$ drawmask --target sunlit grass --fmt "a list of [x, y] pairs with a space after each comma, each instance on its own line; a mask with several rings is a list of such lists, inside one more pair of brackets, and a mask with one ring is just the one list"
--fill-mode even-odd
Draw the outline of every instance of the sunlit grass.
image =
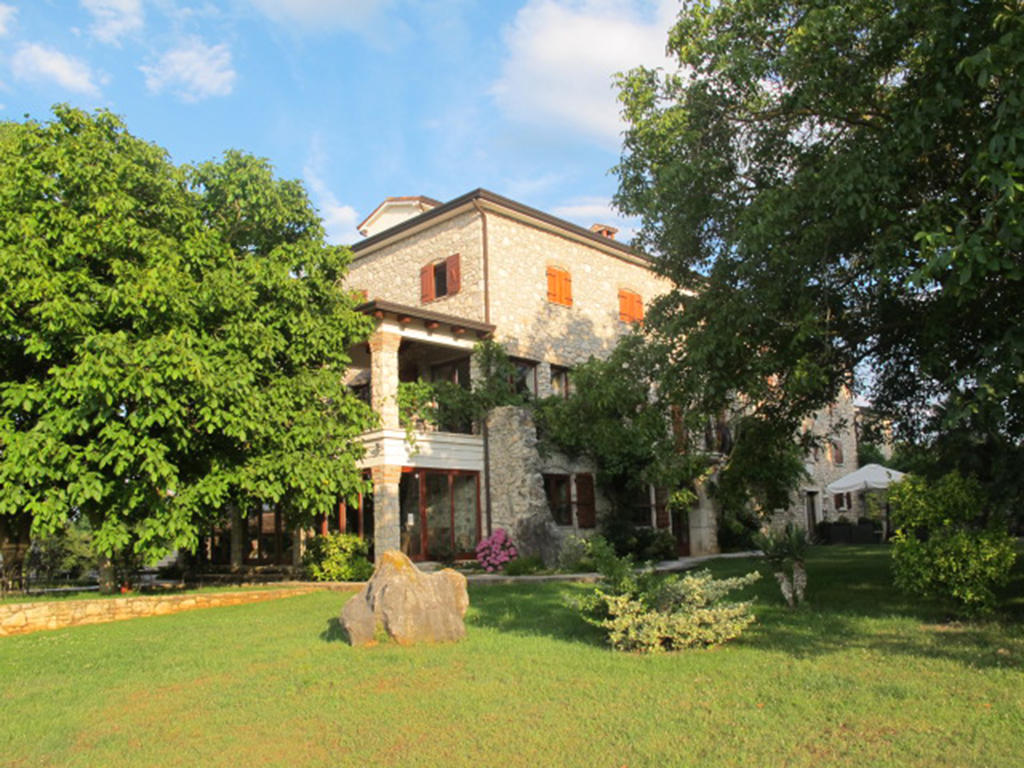
[[[352, 649], [343, 642], [336, 617], [347, 594], [318, 593], [276, 601], [0, 639], [0, 766], [227, 766], [247, 765], [417, 766], [1007, 766], [1019, 763], [1024, 734], [1024, 636], [1020, 614], [1020, 571], [1002, 618], [982, 623], [950, 623], [942, 607], [900, 596], [889, 588], [888, 557], [883, 547], [817, 549], [809, 565], [809, 607], [786, 611], [769, 578], [754, 586], [760, 620], [743, 638], [719, 649], [650, 657], [612, 653], [598, 634], [564, 606], [564, 597], [586, 586], [550, 583], [472, 588], [467, 641], [437, 647]], [[721, 575], [745, 572], [757, 563], [727, 559], [712, 566]]]

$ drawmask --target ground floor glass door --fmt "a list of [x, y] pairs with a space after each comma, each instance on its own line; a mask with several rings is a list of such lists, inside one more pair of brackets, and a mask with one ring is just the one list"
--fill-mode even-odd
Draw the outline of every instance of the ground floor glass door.
[[480, 536], [479, 495], [479, 475], [475, 472], [457, 470], [407, 469], [403, 472], [400, 484], [401, 534], [401, 549], [413, 560], [444, 560], [456, 556], [472, 556]]

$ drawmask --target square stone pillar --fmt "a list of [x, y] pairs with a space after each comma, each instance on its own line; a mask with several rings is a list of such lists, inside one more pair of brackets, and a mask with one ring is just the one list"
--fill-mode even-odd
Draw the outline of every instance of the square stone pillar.
[[401, 467], [393, 464], [371, 467], [373, 485], [374, 519], [374, 547], [375, 557], [380, 557], [386, 550], [399, 550], [401, 546], [400, 533], [400, 506], [399, 485], [401, 477]]
[[371, 381], [372, 409], [379, 415], [381, 427], [385, 429], [400, 429], [397, 398], [399, 379], [399, 368], [398, 353], [401, 341], [400, 333], [378, 330], [368, 339], [371, 356]]

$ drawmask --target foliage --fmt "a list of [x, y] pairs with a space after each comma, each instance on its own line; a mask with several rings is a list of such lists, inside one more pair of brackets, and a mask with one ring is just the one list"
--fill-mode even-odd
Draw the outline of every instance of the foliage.
[[605, 535], [612, 544], [619, 555], [629, 555], [639, 562], [657, 562], [674, 559], [678, 556], [676, 540], [671, 533], [666, 530], [654, 529], [648, 526], [638, 526], [620, 518], [608, 521], [604, 528]]
[[563, 539], [557, 562], [558, 571], [568, 573], [575, 573], [588, 572], [594, 570], [595, 566], [589, 550], [588, 539], [570, 534]]
[[665, 580], [654, 596], [609, 595], [599, 591], [597, 595], [607, 606], [608, 618], [593, 623], [607, 630], [610, 643], [618, 651], [658, 652], [719, 645], [738, 636], [756, 620], [750, 609], [750, 602], [727, 603], [719, 602], [726, 592], [752, 584], [761, 575], [755, 571], [743, 577], [721, 580], [714, 579], [709, 571], [705, 570], [678, 577], [674, 576]]
[[857, 449], [857, 456], [858, 466], [862, 467], [868, 464], [877, 464], [887, 466], [885, 458], [880, 448], [874, 444], [858, 440]]
[[649, 568], [637, 570], [633, 558], [616, 556], [614, 547], [600, 535], [588, 539], [588, 546], [601, 578], [593, 591], [569, 601], [586, 621], [607, 631], [612, 646], [617, 649], [652, 652], [718, 644], [739, 635], [755, 619], [749, 613], [749, 603], [722, 603], [721, 599], [730, 591], [751, 584], [760, 577], [756, 572], [740, 577], [716, 581], [707, 570], [682, 576], [661, 576]]
[[504, 573], [510, 576], [518, 576], [534, 574], [544, 570], [545, 568], [543, 560], [539, 556], [533, 555], [528, 555], [514, 558], [504, 565]]
[[893, 567], [897, 586], [910, 592], [952, 600], [968, 613], [989, 611], [994, 607], [996, 587], [1006, 584], [1016, 556], [1013, 540], [1000, 522], [993, 520], [983, 523], [984, 495], [976, 481], [951, 472], [933, 485], [914, 475], [908, 475], [899, 483], [890, 486], [889, 495], [895, 532], [892, 538]]
[[807, 581], [805, 563], [811, 542], [804, 528], [788, 522], [782, 531], [766, 530], [754, 537], [753, 543], [759, 549], [770, 566], [788, 606], [793, 608], [804, 600]]
[[833, 401], [859, 365], [874, 370], [865, 385], [877, 410], [893, 418], [898, 438], [932, 435], [932, 447], [955, 461], [992, 458], [993, 482], [1014, 482], [1019, 502], [1024, 411], [1024, 381], [1019, 375], [1024, 348], [1024, 176], [1020, 127], [1024, 108], [1024, 16], [1015, 0], [919, 2], [862, 0], [830, 4], [807, 0], [689, 0], [669, 34], [668, 49], [682, 67], [677, 73], [638, 68], [619, 78], [627, 125], [616, 202], [624, 213], [644, 217], [636, 242], [677, 287], [647, 313], [647, 328], [661, 341], [665, 394], [695, 414], [721, 413], [741, 391], [751, 418], [774, 428], [778, 438], [752, 447], [765, 467], [805, 416]]
[[303, 556], [303, 564], [310, 578], [317, 581], [364, 581], [372, 575], [374, 568], [368, 557], [369, 553], [369, 543], [355, 534], [341, 533], [332, 533], [316, 536], [309, 540]]
[[62, 579], [79, 580], [97, 568], [97, 558], [92, 548], [92, 535], [87, 525], [79, 521], [72, 523], [48, 537], [34, 541], [25, 566], [34, 582], [54, 583]]
[[477, 545], [475, 550], [477, 559], [482, 567], [489, 572], [494, 572], [503, 568], [518, 555], [517, 549], [504, 528], [497, 528], [491, 535], [481, 540]]
[[267, 162], [235, 151], [194, 168], [175, 167], [161, 148], [130, 135], [120, 120], [104, 110], [91, 115], [62, 105], [49, 123], [8, 124], [9, 140], [0, 143], [0, 487], [0, 515], [31, 514], [34, 536], [44, 537], [64, 528], [74, 514], [89, 520], [98, 553], [128, 557], [134, 552], [152, 561], [174, 548], [193, 549], [203, 528], [229, 506], [277, 503], [298, 523], [341, 496], [351, 496], [364, 485], [355, 464], [361, 448], [355, 437], [372, 424], [372, 413], [342, 383], [347, 347], [368, 335], [372, 321], [353, 311], [352, 298], [338, 288], [350, 257], [345, 249], [324, 245], [321, 225], [299, 182], [276, 180]]

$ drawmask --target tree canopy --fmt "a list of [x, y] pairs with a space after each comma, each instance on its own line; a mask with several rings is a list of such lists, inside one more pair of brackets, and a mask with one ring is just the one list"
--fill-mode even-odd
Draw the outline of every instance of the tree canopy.
[[300, 183], [276, 179], [268, 162], [235, 151], [197, 167], [176, 167], [161, 148], [132, 136], [118, 118], [104, 110], [91, 115], [62, 105], [49, 123], [6, 124], [0, 148], [0, 488], [0, 516], [31, 516], [34, 532], [45, 535], [82, 516], [92, 523], [97, 550], [108, 555], [129, 549], [152, 558], [174, 547], [194, 548], [204, 525], [217, 518], [228, 504], [278, 503], [298, 521], [361, 488], [356, 436], [372, 423], [371, 411], [342, 385], [347, 347], [369, 334], [369, 319], [357, 313], [340, 284], [350, 257], [347, 249], [325, 245], [320, 222]]
[[680, 66], [674, 73], [639, 68], [619, 78], [627, 126], [616, 202], [624, 212], [644, 217], [638, 240], [677, 287], [648, 316], [648, 326], [665, 346], [663, 382], [680, 402], [697, 411], [719, 412], [739, 390], [757, 418], [793, 435], [804, 415], [832, 401], [844, 385], [855, 385], [895, 422], [898, 437], [963, 443], [963, 434], [993, 452], [1020, 451], [1024, 432], [1024, 82], [1024, 10], [1018, 0], [848, 0], [725, 0], [685, 3], [667, 44]]

